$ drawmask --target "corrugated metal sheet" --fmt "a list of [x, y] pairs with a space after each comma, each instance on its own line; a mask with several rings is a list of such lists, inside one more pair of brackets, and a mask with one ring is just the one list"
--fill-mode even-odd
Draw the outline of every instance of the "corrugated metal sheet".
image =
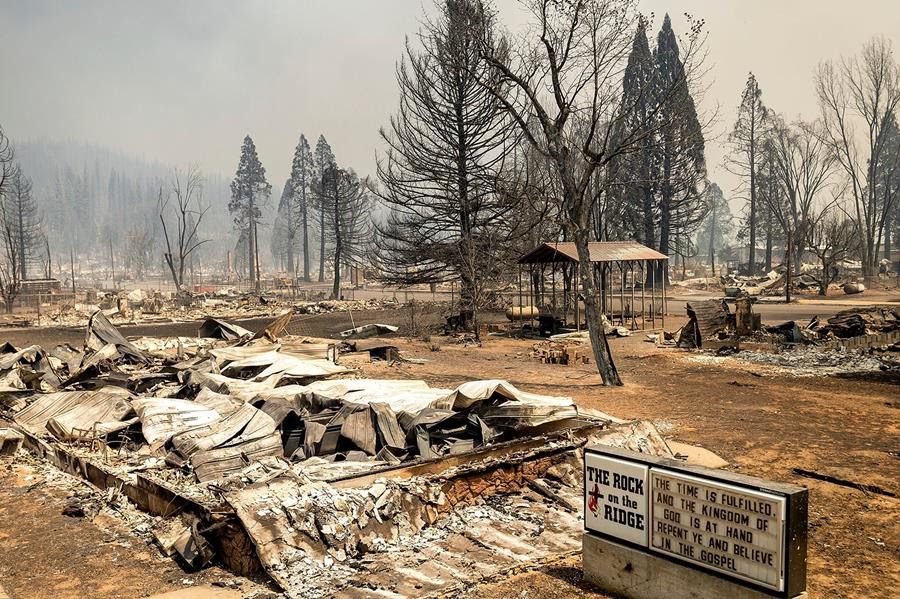
[[710, 337], [726, 327], [730, 312], [725, 300], [712, 300], [690, 302], [685, 306], [689, 317], [697, 323], [699, 335], [698, 346], [702, 343], [702, 340]]
[[[590, 257], [592, 262], [608, 262], [638, 260], [668, 260], [667, 256], [635, 241], [606, 241], [602, 242], [589, 242]], [[552, 243], [544, 243], [522, 257], [517, 261], [521, 264], [534, 264], [569, 261], [578, 261], [577, 249], [574, 242], [556, 242]]]

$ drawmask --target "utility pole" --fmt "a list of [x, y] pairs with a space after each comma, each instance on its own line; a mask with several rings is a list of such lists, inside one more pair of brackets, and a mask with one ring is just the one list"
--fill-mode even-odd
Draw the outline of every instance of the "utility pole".
[[111, 270], [112, 282], [113, 289], [117, 288], [116, 287], [116, 281], [114, 263], [113, 250], [112, 241], [112, 237], [110, 234], [109, 241], [109, 250]]
[[791, 303], [792, 267], [792, 256], [794, 249], [794, 232], [789, 229], [787, 236], [787, 254], [786, 261], [785, 284], [785, 291], [786, 303]]
[[75, 282], [74, 263], [74, 255], [73, 250], [70, 246], [70, 260], [71, 278], [71, 282], [73, 297], [73, 303], [75, 300], [76, 286]]

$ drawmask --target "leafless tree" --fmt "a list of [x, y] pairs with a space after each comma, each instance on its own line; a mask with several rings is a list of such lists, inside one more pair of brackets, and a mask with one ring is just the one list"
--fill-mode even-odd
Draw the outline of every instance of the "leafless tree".
[[136, 225], [129, 229], [125, 236], [126, 269], [137, 279], [142, 278], [146, 269], [150, 266], [153, 258], [154, 238], [150, 230], [146, 226]]
[[13, 148], [9, 139], [5, 134], [1, 126], [0, 129], [0, 193], [1, 195], [9, 184], [15, 169], [14, 164], [14, 153]]
[[15, 217], [9, 203], [4, 198], [0, 200], [0, 241], [2, 245], [0, 249], [0, 293], [3, 299], [7, 314], [12, 312], [13, 304], [21, 289], [21, 282], [20, 259], [18, 242], [15, 230]]
[[[577, 247], [586, 316], [595, 357], [604, 385], [620, 385], [621, 381], [612, 359], [601, 321], [596, 299], [597, 294], [588, 247], [591, 234], [592, 196], [589, 192], [594, 174], [617, 157], [635, 149], [643, 138], [654, 131], [645, 121], [616, 135], [613, 143], [611, 132], [616, 129], [622, 113], [622, 74], [639, 20], [634, 0], [522, 0], [521, 4], [531, 14], [532, 24], [523, 35], [515, 51], [509, 52], [504, 45], [481, 44], [484, 59], [494, 68], [494, 75], [481, 81], [499, 99], [526, 139], [553, 167], [560, 189], [560, 214]], [[674, 94], [670, 91], [661, 93], [647, 116], [653, 121]], [[684, 57], [689, 72], [694, 48], [688, 46]]]
[[817, 70], [815, 81], [823, 125], [822, 138], [829, 148], [846, 177], [859, 236], [862, 241], [861, 253], [864, 275], [868, 278], [875, 274], [879, 247], [887, 218], [895, 197], [878, 193], [879, 165], [886, 169], [889, 136], [885, 135], [888, 124], [896, 114], [900, 100], [900, 69], [893, 56], [891, 43], [881, 36], [866, 43], [860, 55], [843, 58], [838, 62], [824, 62]]
[[821, 136], [812, 125], [801, 122], [791, 126], [778, 117], [773, 117], [770, 129], [764, 142], [765, 153], [769, 153], [774, 165], [774, 174], [777, 188], [775, 192], [759, 194], [759, 198], [766, 202], [768, 213], [780, 229], [787, 243], [785, 251], [785, 300], [790, 302], [791, 294], [792, 276], [798, 268], [808, 235], [810, 220], [818, 198], [829, 187], [833, 163], [832, 156], [821, 141]]
[[814, 124], [799, 122], [789, 126], [781, 117], [774, 116], [768, 137], [771, 141], [772, 157], [780, 193], [761, 195], [786, 237], [792, 238], [794, 269], [798, 268], [804, 248], [813, 211], [820, 196], [829, 187], [834, 165], [833, 156], [823, 142], [821, 133]]
[[158, 203], [158, 212], [163, 231], [165, 244], [164, 257], [177, 291], [181, 292], [183, 287], [185, 266], [193, 252], [208, 240], [200, 239], [198, 231], [204, 216], [210, 207], [202, 205], [203, 176], [195, 167], [190, 167], [183, 172], [177, 169], [173, 171], [170, 192], [164, 193], [160, 187]]
[[825, 296], [829, 285], [836, 280], [838, 272], [837, 265], [841, 262], [857, 256], [860, 248], [860, 240], [855, 223], [833, 205], [829, 204], [811, 215], [810, 224], [807, 231], [807, 243], [811, 251], [815, 253], [820, 263], [821, 273], [818, 278], [819, 286], [819, 295]]

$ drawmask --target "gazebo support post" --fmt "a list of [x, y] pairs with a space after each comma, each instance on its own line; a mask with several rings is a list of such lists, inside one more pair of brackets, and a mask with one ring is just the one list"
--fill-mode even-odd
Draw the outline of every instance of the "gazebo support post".
[[633, 261], [630, 262], [631, 280], [631, 305], [630, 309], [632, 324], [632, 330], [636, 330], [635, 298], [635, 276], [634, 278], [635, 270], [635, 266]]
[[660, 326], [664, 329], [666, 328], [666, 279], [668, 278], [669, 268], [669, 263], [665, 260], [659, 260], [663, 265], [663, 278], [662, 282], [663, 286], [662, 293], [663, 297], [662, 302], [663, 311], [662, 312], [662, 316], [660, 316], [662, 323]]
[[646, 273], [645, 260], [640, 261], [641, 279], [642, 283], [641, 294], [641, 306], [642, 326], [642, 330], [645, 330], [646, 320], [645, 295]]

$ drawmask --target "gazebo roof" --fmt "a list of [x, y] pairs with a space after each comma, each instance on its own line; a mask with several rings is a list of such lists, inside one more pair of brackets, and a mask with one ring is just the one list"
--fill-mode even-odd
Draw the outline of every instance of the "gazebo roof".
[[[635, 241], [605, 241], [601, 242], [588, 242], [591, 263], [599, 263], [625, 261], [654, 260], [669, 260], [666, 255]], [[518, 261], [519, 264], [542, 264], [558, 262], [578, 262], [578, 257], [575, 242], [553, 242], [551, 243], [543, 243], [533, 250], [520, 257]]]

